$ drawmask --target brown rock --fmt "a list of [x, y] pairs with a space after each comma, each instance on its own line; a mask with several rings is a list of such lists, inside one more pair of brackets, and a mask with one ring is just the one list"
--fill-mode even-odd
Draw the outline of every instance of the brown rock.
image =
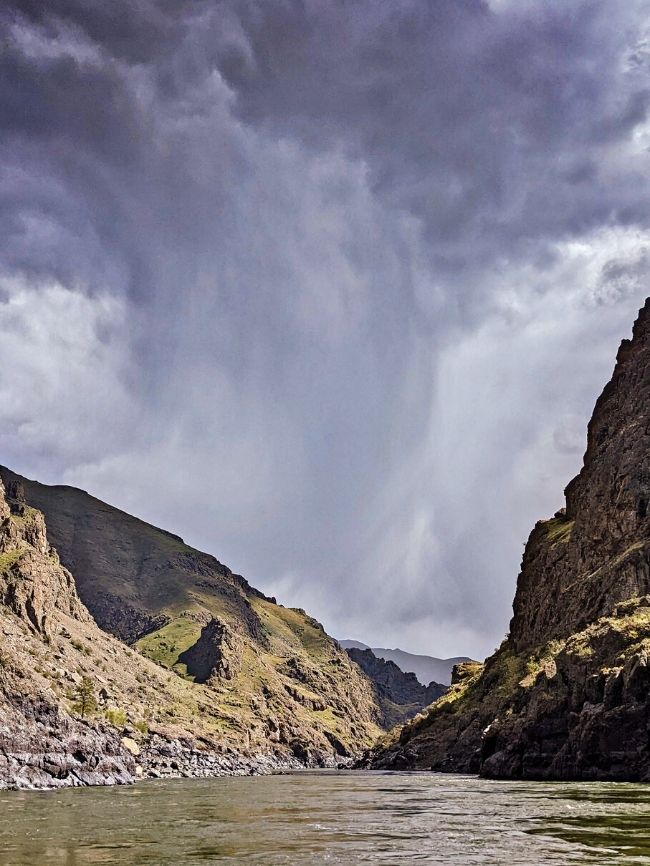
[[241, 657], [242, 649], [241, 644], [231, 629], [223, 621], [213, 617], [203, 628], [197, 642], [179, 656], [179, 660], [187, 666], [188, 673], [194, 677], [196, 682], [203, 683], [207, 682], [214, 678], [232, 680], [241, 669]]

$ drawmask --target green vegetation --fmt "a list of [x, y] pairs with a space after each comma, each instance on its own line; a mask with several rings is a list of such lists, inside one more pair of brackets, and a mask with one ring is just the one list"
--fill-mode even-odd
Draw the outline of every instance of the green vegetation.
[[556, 517], [546, 522], [547, 530], [547, 538], [552, 544], [565, 543], [570, 540], [575, 520], [568, 520], [564, 517]]
[[650, 596], [645, 595], [641, 597], [633, 597], [617, 604], [613, 614], [618, 617], [626, 617], [639, 615], [643, 616], [650, 612]]
[[107, 709], [104, 714], [105, 717], [109, 723], [117, 727], [123, 727], [127, 721], [127, 712], [121, 709]]
[[[552, 641], [529, 659], [530, 673], [539, 672], [564, 655], [580, 661], [588, 661], [595, 658], [603, 659], [602, 671], [611, 669], [604, 660], [621, 662], [639, 650], [650, 637], [650, 596], [632, 598], [618, 604], [612, 616], [603, 617], [566, 639]], [[521, 685], [528, 686], [533, 684], [534, 678], [526, 677]]]
[[18, 562], [27, 551], [27, 547], [21, 547], [21, 548], [0, 554], [0, 573], [6, 573]]
[[538, 677], [543, 671], [548, 674], [555, 670], [555, 659], [566, 646], [566, 640], [552, 640], [543, 648], [522, 659], [525, 670], [525, 675], [518, 684], [523, 688], [531, 688], [535, 683]]
[[90, 649], [80, 641], [72, 639], [71, 644], [75, 649], [89, 657], [93, 654]]
[[20, 526], [23, 526], [34, 523], [36, 517], [41, 513], [36, 509], [23, 503], [23, 514], [12, 514], [12, 519], [14, 523]]
[[97, 710], [97, 703], [95, 695], [95, 686], [93, 680], [88, 676], [83, 676], [80, 682], [73, 691], [73, 695], [75, 699], [72, 709], [84, 718]]
[[467, 673], [460, 682], [453, 684], [446, 693], [423, 712], [414, 717], [409, 726], [415, 732], [426, 726], [433, 717], [439, 714], [463, 712], [464, 708], [472, 699], [472, 688], [477, 684], [485, 666], [480, 663], [467, 663], [463, 667], [467, 668]]
[[253, 608], [259, 615], [268, 636], [273, 640], [280, 641], [290, 647], [295, 647], [296, 641], [310, 658], [319, 663], [330, 658], [332, 654], [331, 640], [317, 623], [300, 610], [272, 604], [261, 599], [256, 598], [251, 601]]
[[139, 640], [136, 644], [137, 649], [145, 656], [159, 664], [172, 669], [184, 676], [188, 676], [186, 666], [178, 661], [180, 655], [196, 643], [200, 635], [202, 627], [200, 623], [188, 616], [179, 616], [158, 630], [147, 635]]

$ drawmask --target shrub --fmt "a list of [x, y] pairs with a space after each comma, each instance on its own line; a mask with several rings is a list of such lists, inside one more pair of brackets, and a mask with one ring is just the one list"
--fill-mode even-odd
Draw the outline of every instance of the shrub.
[[109, 709], [105, 711], [105, 718], [112, 724], [117, 727], [120, 727], [125, 725], [127, 721], [127, 712], [121, 709]]
[[73, 639], [70, 644], [77, 650], [81, 652], [90, 657], [91, 655], [91, 650], [87, 647], [80, 641]]

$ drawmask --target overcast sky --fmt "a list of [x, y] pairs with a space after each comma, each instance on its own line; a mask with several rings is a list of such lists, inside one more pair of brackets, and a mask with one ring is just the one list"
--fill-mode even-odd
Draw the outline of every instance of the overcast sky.
[[287, 604], [305, 607], [336, 636], [438, 655], [486, 655], [506, 633], [524, 540], [535, 522], [563, 505], [563, 487], [581, 465], [588, 415], [650, 285], [650, 4], [645, 0], [157, 0], [4, 0], [0, 62], [0, 462], [46, 483], [70, 483], [182, 535]]

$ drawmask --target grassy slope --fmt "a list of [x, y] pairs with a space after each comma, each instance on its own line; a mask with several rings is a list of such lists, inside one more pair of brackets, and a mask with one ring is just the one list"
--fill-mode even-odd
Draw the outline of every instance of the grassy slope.
[[27, 501], [45, 513], [50, 538], [65, 565], [74, 573], [81, 598], [101, 625], [119, 635], [122, 624], [134, 621], [144, 632], [134, 643], [136, 650], [175, 674], [174, 682], [186, 684], [180, 701], [197, 708], [193, 690], [209, 688], [191, 684], [179, 656], [197, 640], [202, 627], [213, 615], [224, 622], [237, 634], [242, 650], [242, 665], [234, 680], [212, 683], [209, 692], [217, 701], [227, 723], [248, 739], [298, 741], [331, 750], [332, 737], [351, 752], [369, 744], [378, 732], [376, 699], [370, 682], [318, 623], [299, 610], [285, 608], [264, 597], [211, 556], [192, 549], [177, 537], [158, 529], [71, 487], [50, 487], [22, 479]]

